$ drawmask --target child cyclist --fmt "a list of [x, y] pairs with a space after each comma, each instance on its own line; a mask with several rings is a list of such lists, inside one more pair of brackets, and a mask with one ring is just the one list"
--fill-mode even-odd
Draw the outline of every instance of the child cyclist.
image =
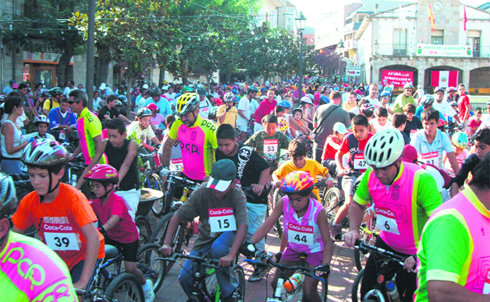
[[105, 164], [97, 164], [83, 177], [90, 182], [92, 191], [97, 198], [91, 202], [92, 207], [99, 220], [100, 227], [98, 228], [105, 238], [105, 243], [121, 248], [123, 254], [125, 267], [126, 271], [135, 275], [142, 285], [145, 297], [145, 301], [150, 302], [154, 300], [153, 286], [151, 280], [146, 280], [142, 272], [138, 269], [136, 261], [138, 248], [138, 230], [133, 220], [130, 215], [123, 199], [114, 193], [114, 188], [119, 181], [119, 175], [116, 169], [109, 165]]
[[[302, 264], [301, 257], [306, 254], [306, 263], [309, 267], [315, 268], [321, 273], [321, 277], [327, 278], [330, 271], [330, 263], [333, 251], [333, 242], [330, 237], [328, 223], [326, 213], [321, 203], [314, 199], [312, 193], [315, 183], [313, 178], [306, 171], [293, 171], [286, 176], [280, 189], [287, 195], [278, 202], [270, 215], [264, 223], [256, 232], [250, 240], [255, 244], [265, 237], [268, 232], [282, 215], [285, 233], [288, 239], [288, 244], [281, 258], [280, 263], [293, 266]], [[303, 289], [305, 301], [321, 301], [317, 288], [318, 280], [310, 277], [306, 277]], [[275, 289], [279, 274], [276, 270], [272, 284]], [[287, 272], [289, 276], [295, 272]]]

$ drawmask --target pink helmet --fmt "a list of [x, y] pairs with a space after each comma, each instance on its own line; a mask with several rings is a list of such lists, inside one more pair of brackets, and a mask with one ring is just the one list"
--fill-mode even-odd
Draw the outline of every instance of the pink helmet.
[[98, 181], [101, 182], [107, 182], [117, 184], [119, 180], [119, 178], [118, 171], [113, 167], [107, 164], [96, 164], [84, 177], [85, 179]]
[[151, 103], [145, 108], [147, 108], [153, 111], [158, 111], [158, 108], [156, 104], [152, 103]]

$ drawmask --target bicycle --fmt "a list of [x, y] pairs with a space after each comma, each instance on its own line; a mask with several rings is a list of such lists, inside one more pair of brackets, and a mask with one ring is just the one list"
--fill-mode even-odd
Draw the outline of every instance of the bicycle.
[[274, 267], [279, 270], [279, 275], [273, 297], [267, 297], [266, 301], [276, 302], [287, 301], [301, 301], [303, 296], [303, 287], [304, 281], [299, 283], [297, 287], [291, 292], [287, 291], [284, 286], [284, 283], [287, 279], [287, 275], [285, 271], [298, 271], [302, 274], [318, 280], [320, 288], [319, 289], [322, 301], [327, 301], [328, 291], [328, 276], [327, 279], [316, 276], [315, 272], [323, 266], [319, 266], [315, 268], [311, 268], [303, 265], [291, 266], [278, 263], [272, 260], [272, 255], [261, 252], [257, 255], [256, 260], [250, 259], [245, 259], [244, 261], [253, 265], [261, 265], [265, 267], [269, 270]]
[[[140, 177], [140, 182], [143, 188], [147, 188], [152, 189], [163, 192], [164, 190], [162, 179], [160, 175], [161, 166], [158, 155], [158, 151], [156, 148], [152, 153], [147, 153], [145, 148], [144, 151], [138, 151], [138, 166], [141, 172]], [[165, 208], [163, 204], [161, 199], [156, 199], [151, 207], [151, 211], [159, 218], [164, 212]]]
[[[376, 227], [376, 221], [373, 212], [372, 214], [368, 207], [365, 217], [365, 222], [361, 223], [360, 230], [361, 240], [369, 244], [374, 245], [374, 244], [379, 233], [378, 231], [375, 231]], [[355, 265], [358, 271], [361, 271], [363, 267], [365, 267], [367, 260], [369, 256], [369, 252], [363, 249], [355, 248], [354, 251], [354, 259]]]
[[[174, 252], [170, 258], [160, 258], [156, 259], [166, 262], [176, 262], [178, 258], [189, 259], [196, 262], [196, 271], [192, 274], [193, 278], [193, 286], [192, 295], [189, 300], [190, 301], [200, 302], [205, 301], [212, 301], [219, 302], [221, 298], [221, 294], [220, 287], [217, 281], [216, 270], [222, 268], [218, 266], [219, 262], [217, 259], [211, 259], [205, 256], [197, 255], [193, 255]], [[237, 300], [244, 301], [245, 295], [245, 275], [242, 267], [235, 263], [232, 267], [234, 281], [238, 283], [237, 290], [234, 292], [238, 294]]]
[[355, 246], [356, 249], [362, 250], [366, 253], [373, 253], [380, 255], [388, 256], [389, 257], [383, 260], [378, 273], [377, 282], [377, 287], [366, 292], [366, 293], [362, 299], [358, 299], [361, 295], [360, 289], [364, 273], [364, 269], [360, 270], [355, 279], [352, 287], [351, 294], [353, 302], [366, 301], [383, 302], [387, 300], [384, 298], [389, 296], [387, 288], [391, 288], [396, 290], [395, 280], [398, 273], [402, 271], [405, 259], [405, 257], [375, 246], [363, 242], [357, 239]]

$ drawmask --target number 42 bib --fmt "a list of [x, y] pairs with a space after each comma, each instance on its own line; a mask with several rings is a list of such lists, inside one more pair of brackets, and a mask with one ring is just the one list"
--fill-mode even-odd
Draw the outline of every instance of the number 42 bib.
[[228, 208], [208, 209], [209, 219], [210, 228], [212, 233], [216, 233], [228, 231], [235, 231], [237, 230], [236, 226], [236, 222], [233, 210], [233, 208]]

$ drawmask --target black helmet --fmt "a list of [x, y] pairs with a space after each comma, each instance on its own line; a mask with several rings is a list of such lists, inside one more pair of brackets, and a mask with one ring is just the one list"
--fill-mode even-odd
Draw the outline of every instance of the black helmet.
[[52, 88], [48, 91], [51, 96], [53, 96], [62, 95], [63, 93], [62, 89], [59, 87], [54, 87]]
[[156, 88], [150, 89], [148, 92], [148, 93], [150, 96], [151, 97], [161, 96], [161, 92], [159, 88], [157, 86]]
[[247, 90], [247, 94], [256, 93], [258, 93], [258, 88], [256, 86], [250, 85], [252, 86], [249, 86]]

